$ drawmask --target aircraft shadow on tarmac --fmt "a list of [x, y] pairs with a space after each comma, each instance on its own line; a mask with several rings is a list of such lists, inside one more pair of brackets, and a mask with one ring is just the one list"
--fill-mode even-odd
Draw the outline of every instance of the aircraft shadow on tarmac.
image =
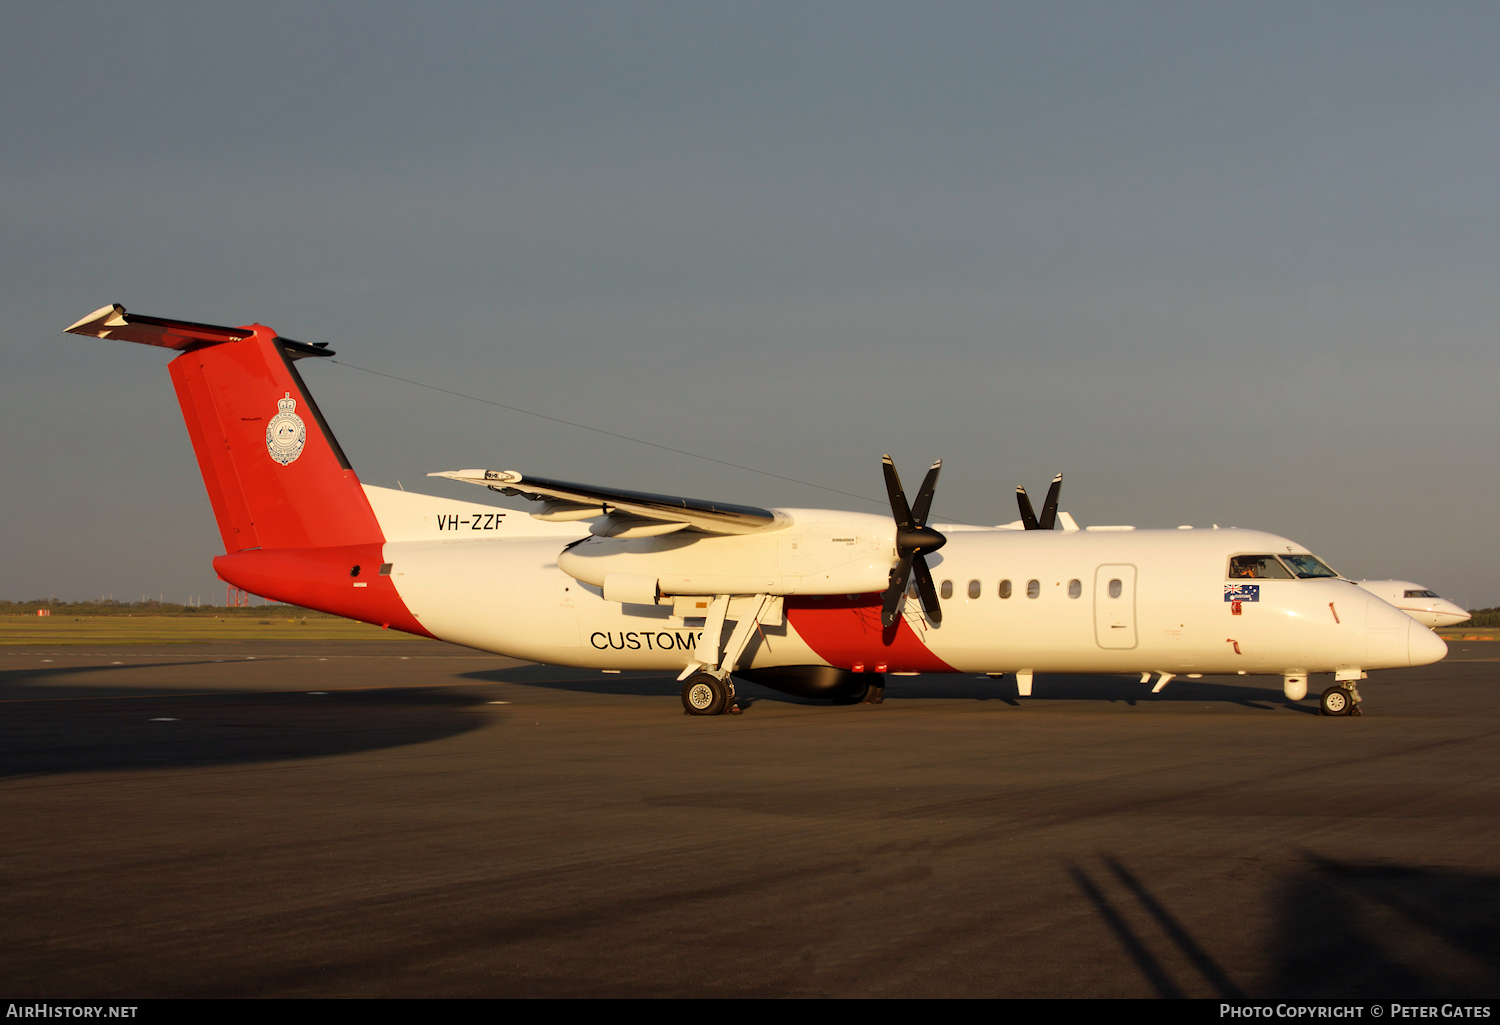
[[[335, 755], [421, 743], [481, 728], [487, 720], [468, 713], [485, 698], [459, 689], [375, 689], [312, 695], [298, 692], [194, 694], [163, 693], [163, 687], [123, 688], [70, 681], [114, 669], [110, 665], [0, 672], [0, 698], [8, 701], [0, 723], [0, 777], [85, 771], [223, 765]], [[1013, 706], [1029, 701], [1071, 701], [1100, 703], [1175, 702], [1226, 703], [1259, 710], [1291, 709], [1316, 714], [1315, 708], [1287, 703], [1278, 691], [1230, 682], [1174, 681], [1166, 693], [1151, 695], [1130, 676], [1039, 676], [1034, 699], [1016, 699], [1014, 679], [996, 681], [953, 675], [888, 679], [887, 708], [899, 708], [902, 700], [1000, 701]], [[575, 669], [528, 665], [460, 674], [458, 679], [473, 683], [500, 682], [584, 693], [676, 698], [681, 686], [672, 677], [652, 673], [588, 674]], [[738, 702], [747, 709], [760, 701], [826, 706], [743, 682]], [[52, 689], [66, 677], [71, 679], [65, 688]]]
[[169, 685], [145, 684], [134, 686], [121, 686], [111, 682], [107, 687], [83, 682], [91, 677], [102, 680], [132, 670], [170, 670], [225, 663], [226, 659], [203, 658], [191, 660], [178, 659], [168, 662], [138, 662], [127, 665], [118, 663], [108, 664], [58, 665], [46, 668], [31, 666], [0, 671], [0, 702], [60, 699], [157, 695], [179, 689]]
[[[1288, 702], [1281, 691], [1279, 676], [1273, 685], [1249, 686], [1234, 677], [1194, 680], [1173, 680], [1163, 692], [1154, 695], [1133, 676], [1111, 675], [1037, 675], [1031, 698], [1019, 698], [1014, 677], [978, 679], [966, 674], [933, 674], [914, 677], [886, 677], [886, 703], [910, 699], [969, 701], [998, 701], [1013, 706], [1040, 701], [1068, 701], [1135, 704], [1169, 703], [1230, 704], [1257, 710], [1290, 710], [1307, 714], [1318, 714], [1315, 698], [1299, 703]], [[609, 674], [540, 665], [463, 673], [460, 678], [474, 682], [519, 684], [586, 693], [646, 696], [678, 696], [682, 685], [672, 677], [648, 672]], [[759, 701], [826, 706], [830, 702], [802, 699], [737, 679], [738, 702], [745, 708]]]
[[1274, 968], [1270, 978], [1247, 993], [1145, 882], [1115, 857], [1102, 856], [1103, 868], [1066, 867], [1074, 882], [1116, 940], [1121, 953], [1160, 997], [1203, 996], [1205, 989], [1220, 998], [1363, 1000], [1388, 998], [1411, 1002], [1446, 999], [1491, 1000], [1500, 985], [1500, 877], [1470, 872], [1394, 864], [1341, 862], [1303, 853], [1304, 863], [1284, 878], [1277, 900], [1277, 928], [1272, 937]]
[[[391, 688], [320, 693], [297, 692], [165, 693], [162, 687], [143, 693], [112, 687], [68, 686], [65, 697], [26, 687], [25, 680], [39, 680], [47, 670], [28, 670], [22, 678], [14, 673], [0, 674], [0, 694], [7, 700], [0, 718], [0, 778], [38, 774], [211, 766], [330, 756], [414, 744], [448, 737], [483, 727], [487, 720], [467, 711], [484, 700], [481, 695], [430, 688]], [[93, 666], [56, 670], [74, 676]]]

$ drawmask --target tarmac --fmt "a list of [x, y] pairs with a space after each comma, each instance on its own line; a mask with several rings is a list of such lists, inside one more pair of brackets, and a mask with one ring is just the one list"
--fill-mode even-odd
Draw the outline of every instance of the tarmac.
[[1131, 677], [1037, 676], [1034, 697], [1018, 698], [1013, 678], [892, 677], [884, 704], [829, 706], [741, 684], [742, 716], [685, 717], [671, 677], [541, 667], [434, 642], [256, 642], [0, 652], [0, 921], [5, 922], [0, 995], [8, 998], [590, 996], [1214, 997], [1227, 999], [1478, 1000], [1500, 996], [1500, 644], [1458, 641], [1444, 664], [1371, 674], [1360, 718], [1319, 717], [1315, 695], [1288, 703], [1276, 677], [1176, 679], [1158, 696]]

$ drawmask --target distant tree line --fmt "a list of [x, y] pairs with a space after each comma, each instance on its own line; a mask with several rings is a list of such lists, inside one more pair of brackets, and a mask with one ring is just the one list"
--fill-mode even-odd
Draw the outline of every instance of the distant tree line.
[[1495, 628], [1500, 627], [1500, 606], [1485, 609], [1469, 610], [1473, 618], [1462, 626], [1487, 627]]
[[57, 616], [128, 616], [135, 615], [207, 617], [241, 616], [249, 618], [260, 618], [268, 614], [301, 617], [340, 618], [293, 605], [275, 604], [248, 607], [200, 605], [196, 606], [153, 600], [127, 602], [111, 599], [69, 602], [49, 598], [16, 602], [0, 600], [0, 616], [35, 616], [38, 609], [47, 609]]

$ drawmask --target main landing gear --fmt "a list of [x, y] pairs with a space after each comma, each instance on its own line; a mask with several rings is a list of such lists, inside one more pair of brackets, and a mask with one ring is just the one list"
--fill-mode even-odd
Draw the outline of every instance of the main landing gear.
[[1353, 682], [1331, 686], [1322, 693], [1320, 701], [1320, 713], [1326, 716], [1358, 716], [1362, 714], [1359, 706], [1361, 699]]
[[735, 702], [735, 691], [732, 679], [726, 677], [722, 679], [708, 672], [696, 672], [685, 681], [681, 693], [685, 715], [700, 715], [740, 714], [741, 710]]
[[[681, 694], [685, 715], [742, 714], [734, 700], [735, 692], [731, 675], [755, 632], [763, 622], [780, 622], [783, 613], [780, 597], [759, 594], [748, 596], [716, 595], [707, 608], [702, 631], [692, 660], [677, 679], [684, 681]], [[734, 619], [736, 624], [727, 643], [721, 646], [722, 629], [727, 619]]]

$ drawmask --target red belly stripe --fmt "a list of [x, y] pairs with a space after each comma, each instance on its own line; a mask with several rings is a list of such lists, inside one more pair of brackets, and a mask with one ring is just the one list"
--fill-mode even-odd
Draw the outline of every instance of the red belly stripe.
[[789, 622], [803, 640], [829, 665], [848, 670], [860, 664], [871, 670], [882, 663], [889, 672], [955, 672], [953, 668], [932, 653], [903, 618], [890, 630], [883, 630], [881, 623], [881, 594], [829, 597], [819, 600], [808, 598], [787, 598], [786, 603]]

